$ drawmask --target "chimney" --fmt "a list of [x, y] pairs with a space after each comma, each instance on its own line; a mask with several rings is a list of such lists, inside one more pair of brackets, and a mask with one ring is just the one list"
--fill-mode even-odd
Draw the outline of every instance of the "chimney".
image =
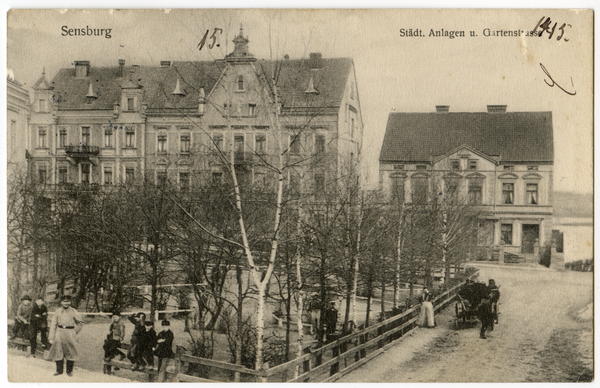
[[507, 105], [487, 105], [487, 112], [490, 113], [506, 113], [506, 111]]
[[120, 59], [118, 60], [119, 68], [119, 72], [118, 76], [121, 77], [125, 76], [124, 75], [125, 60], [124, 59]]
[[440, 113], [444, 113], [449, 112], [449, 106], [447, 105], [436, 105], [436, 112]]
[[312, 69], [321, 69], [323, 66], [322, 54], [320, 53], [310, 53], [309, 62], [309, 68]]
[[89, 72], [90, 62], [88, 61], [79, 60], [74, 62], [75, 66], [75, 76], [78, 78], [83, 78], [88, 76]]
[[169, 61], [160, 61], [160, 66], [163, 67], [169, 67], [171, 66], [171, 62]]

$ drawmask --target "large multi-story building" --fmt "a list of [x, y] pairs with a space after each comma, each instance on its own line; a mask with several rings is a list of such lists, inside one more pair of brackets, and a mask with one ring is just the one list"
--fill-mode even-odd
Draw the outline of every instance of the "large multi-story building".
[[30, 105], [29, 92], [18, 82], [14, 78], [8, 77], [7, 80], [7, 152], [8, 174], [20, 172], [25, 172], [26, 164], [26, 152], [24, 148], [27, 143], [28, 130], [27, 129]]
[[550, 243], [552, 230], [553, 144], [552, 112], [506, 112], [506, 105], [489, 105], [486, 112], [449, 112], [449, 106], [438, 106], [435, 113], [390, 113], [380, 157], [379, 173], [380, 187], [390, 198], [409, 204], [424, 199], [434, 190], [460, 198], [481, 210], [482, 218], [479, 224], [479, 244], [490, 247], [504, 246], [504, 251], [530, 258], [536, 246], [543, 246]]
[[[353, 61], [349, 58], [324, 58], [316, 52], [305, 59], [258, 60], [248, 51], [248, 41], [240, 29], [233, 52], [222, 59], [208, 62], [179, 62], [161, 61], [159, 66], [126, 65], [123, 59], [115, 67], [95, 67], [88, 61], [75, 61], [73, 67], [62, 69], [49, 83], [44, 76], [35, 84], [27, 148], [31, 155], [30, 172], [40, 182], [69, 186], [74, 184], [111, 185], [130, 180], [146, 179], [158, 183], [167, 179], [183, 188], [212, 180], [225, 179], [225, 166], [221, 157], [233, 153], [236, 170], [242, 183], [262, 182], [273, 170], [268, 167], [269, 159], [279, 152], [285, 153], [288, 162], [296, 158], [299, 162], [289, 169], [291, 182], [298, 174], [306, 186], [319, 187], [328, 179], [343, 176], [347, 168], [357, 163], [363, 129]], [[283, 133], [280, 147], [275, 133]]]

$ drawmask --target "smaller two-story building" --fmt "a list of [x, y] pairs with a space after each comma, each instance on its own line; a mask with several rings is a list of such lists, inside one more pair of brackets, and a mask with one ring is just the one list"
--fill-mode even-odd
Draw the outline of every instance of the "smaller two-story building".
[[506, 105], [488, 105], [487, 112], [450, 112], [448, 106], [436, 106], [436, 112], [426, 113], [390, 113], [380, 155], [379, 174], [379, 185], [390, 201], [412, 204], [431, 200], [431, 191], [440, 191], [447, 197], [454, 197], [478, 208], [482, 215], [480, 223], [478, 240], [480, 245], [490, 247], [503, 246], [505, 251], [531, 258], [537, 243], [541, 247], [550, 243], [552, 230], [553, 144], [552, 112], [507, 112]]

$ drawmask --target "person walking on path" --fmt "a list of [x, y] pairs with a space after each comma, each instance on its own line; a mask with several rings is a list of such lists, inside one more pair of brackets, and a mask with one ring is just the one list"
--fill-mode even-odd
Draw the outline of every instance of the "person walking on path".
[[50, 352], [49, 357], [56, 362], [56, 372], [53, 376], [62, 375], [64, 368], [64, 359], [67, 359], [66, 371], [68, 376], [72, 376], [75, 361], [78, 359], [78, 352], [76, 346], [76, 336], [81, 330], [83, 326], [83, 321], [77, 310], [71, 307], [71, 296], [65, 294], [61, 299], [61, 307], [56, 310], [51, 321], [49, 338], [52, 345]]
[[48, 349], [50, 345], [47, 332], [48, 328], [48, 311], [42, 296], [37, 296], [32, 308], [30, 323], [31, 326], [30, 339], [31, 354], [34, 358], [37, 348], [37, 335], [39, 331], [41, 334], [41, 340], [43, 349]]
[[158, 358], [158, 382], [164, 382], [166, 378], [166, 372], [168, 364], [170, 359], [173, 359], [174, 355], [172, 348], [174, 337], [173, 333], [170, 329], [170, 322], [166, 319], [161, 322], [162, 331], [157, 335], [157, 345], [154, 353]]
[[104, 350], [105, 350], [105, 361], [110, 361], [119, 354], [121, 360], [125, 359], [125, 354], [119, 350], [120, 345], [124, 338], [125, 332], [125, 326], [122, 321], [121, 316], [119, 312], [114, 312], [112, 316], [113, 321], [110, 326], [109, 333], [106, 338]]
[[13, 331], [10, 340], [14, 340], [16, 337], [29, 338], [30, 330], [30, 320], [32, 309], [31, 303], [32, 299], [29, 295], [26, 295], [21, 298], [21, 302], [18, 307], [16, 316], [14, 320]]
[[487, 339], [485, 334], [486, 330], [493, 331], [494, 319], [494, 315], [492, 309], [492, 303], [490, 295], [488, 293], [481, 301], [479, 305], [477, 310], [479, 318], [481, 322], [480, 337], [482, 339]]
[[488, 290], [490, 297], [492, 313], [496, 324], [498, 324], [498, 307], [497, 309], [498, 301], [500, 296], [499, 287], [495, 284], [495, 280], [493, 279], [489, 279]]
[[421, 309], [418, 324], [420, 327], [433, 328], [436, 326], [433, 306], [431, 300], [432, 300], [432, 296], [427, 287], [424, 287], [421, 296]]
[[140, 359], [141, 363], [140, 370], [143, 370], [146, 365], [149, 369], [153, 369], [154, 365], [154, 357], [153, 348], [155, 348], [157, 344], [157, 335], [154, 329], [152, 321], [145, 321], [145, 331], [140, 333], [139, 344], [139, 351]]

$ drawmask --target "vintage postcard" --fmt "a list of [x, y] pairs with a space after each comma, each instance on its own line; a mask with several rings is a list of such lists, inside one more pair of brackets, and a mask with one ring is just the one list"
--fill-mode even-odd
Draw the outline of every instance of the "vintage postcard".
[[78, 10], [13, 9], [7, 13], [7, 377], [10, 382], [44, 383], [89, 382], [591, 382], [594, 377], [593, 336], [593, 145], [594, 15], [592, 10], [399, 10], [226, 9]]

